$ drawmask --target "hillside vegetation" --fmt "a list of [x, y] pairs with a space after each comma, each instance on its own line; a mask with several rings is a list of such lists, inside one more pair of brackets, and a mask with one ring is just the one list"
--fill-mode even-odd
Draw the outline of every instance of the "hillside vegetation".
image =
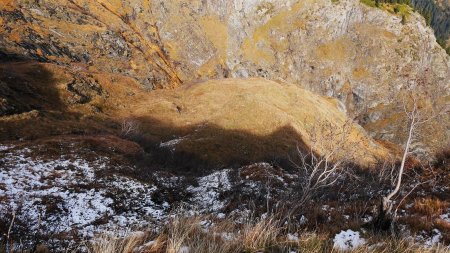
[[[346, 161], [364, 166], [372, 166], [381, 161], [388, 159], [388, 151], [369, 137], [362, 128], [355, 124], [348, 118], [337, 100], [316, 95], [293, 84], [275, 82], [262, 79], [225, 79], [185, 85], [175, 89], [150, 92], [140, 89], [132, 79], [118, 79], [113, 75], [98, 73], [94, 74], [79, 72], [75, 75], [69, 69], [58, 67], [52, 64], [24, 63], [7, 63], [0, 66], [4, 70], [8, 69], [8, 74], [1, 79], [6, 100], [4, 113], [12, 115], [2, 117], [2, 133], [0, 137], [4, 140], [10, 140], [18, 136], [22, 138], [33, 139], [64, 134], [85, 133], [100, 133], [121, 135], [136, 141], [145, 148], [152, 149], [157, 148], [174, 153], [175, 163], [187, 165], [184, 156], [192, 158], [191, 168], [204, 164], [208, 167], [226, 166], [234, 163], [243, 164], [267, 160], [284, 159], [297, 152], [297, 148], [323, 155], [333, 152], [332, 158]], [[22, 81], [21, 85], [11, 82], [11, 78]]]
[[448, 4], [443, 1], [371, 0], [222, 0], [0, 0], [0, 252], [191, 253], [396, 252], [450, 252], [450, 57], [442, 47], [448, 30]]
[[[399, 103], [403, 97], [401, 90], [418, 79], [426, 77], [430, 90], [437, 97], [430, 101], [438, 107], [448, 102], [450, 88], [449, 79], [450, 58], [436, 42], [432, 29], [428, 28], [421, 16], [398, 4], [398, 9], [389, 7], [390, 12], [367, 7], [358, 0], [331, 1], [327, 0], [314, 0], [291, 2], [276, 0], [270, 3], [247, 1], [144, 1], [129, 0], [119, 1], [90, 1], [84, 0], [60, 1], [54, 0], [38, 2], [19, 0], [2, 2], [0, 6], [0, 32], [5, 35], [0, 38], [0, 50], [5, 57], [11, 59], [31, 59], [59, 64], [88, 72], [103, 72], [134, 79], [145, 89], [170, 89], [185, 83], [204, 81], [210, 79], [259, 77], [291, 83], [319, 94], [336, 98], [345, 106], [348, 116], [366, 129], [372, 137], [401, 145], [405, 140], [403, 110]], [[432, 122], [432, 129], [422, 128], [417, 148], [424, 155], [433, 153], [443, 148], [449, 137], [442, 122]], [[395, 15], [396, 11], [410, 14], [402, 23], [402, 15]]]

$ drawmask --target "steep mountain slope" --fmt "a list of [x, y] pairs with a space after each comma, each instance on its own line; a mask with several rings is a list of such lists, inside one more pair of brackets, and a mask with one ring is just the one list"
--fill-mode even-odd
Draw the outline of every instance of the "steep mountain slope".
[[[180, 204], [201, 212], [219, 214], [234, 212], [238, 216], [244, 216], [251, 207], [266, 207], [265, 191], [269, 185], [271, 197], [275, 202], [289, 196], [291, 203], [297, 204], [293, 193], [299, 192], [299, 169], [292, 166], [299, 156], [297, 149], [323, 155], [331, 154], [329, 161], [344, 158], [346, 162], [367, 166], [389, 158], [388, 150], [368, 136], [365, 131], [346, 116], [337, 100], [317, 95], [291, 84], [260, 79], [227, 79], [187, 84], [174, 89], [146, 90], [133, 78], [106, 72], [83, 70], [76, 67], [30, 61], [0, 63], [0, 107], [3, 114], [0, 118], [0, 231], [2, 235], [8, 234], [9, 225], [14, 218], [12, 238], [20, 238], [21, 247], [30, 248], [43, 243], [59, 252], [61, 248], [72, 247], [82, 240], [95, 238], [97, 233], [114, 230], [119, 233], [129, 231], [130, 227], [143, 230], [160, 228]], [[267, 161], [272, 163], [250, 164], [256, 161]], [[338, 191], [331, 190], [330, 194], [335, 195]]]
[[[422, 17], [415, 12], [403, 26], [400, 17], [378, 9], [368, 7], [356, 1], [340, 1], [335, 4], [330, 1], [301, 1], [289, 4], [281, 1], [265, 2], [246, 2], [218, 2], [195, 6], [166, 2], [153, 5], [161, 16], [160, 20], [170, 20], [170, 22], [161, 22], [161, 38], [171, 57], [181, 62], [180, 68], [182, 73], [197, 73], [199, 78], [213, 78], [221, 75], [224, 69], [226, 76], [237, 77], [260, 76], [271, 79], [280, 79], [295, 83], [320, 94], [336, 97], [344, 103], [348, 114], [356, 119], [377, 138], [401, 143], [404, 126], [403, 110], [400, 105], [404, 96], [402, 92], [409, 83], [414, 83], [419, 78], [426, 78], [432, 85], [432, 92], [446, 98], [444, 103], [448, 103], [450, 84], [449, 58], [435, 40], [431, 29], [427, 27]], [[438, 146], [437, 142], [424, 137], [420, 149], [425, 150], [431, 146]], [[441, 134], [439, 138], [448, 140], [448, 130], [440, 124], [435, 124]], [[194, 44], [195, 41], [203, 41], [199, 44]]]
[[[183, 85], [173, 90], [144, 91], [133, 79], [109, 74], [77, 71], [55, 65], [22, 62], [0, 64], [0, 76], [1, 91], [7, 99], [1, 106], [10, 114], [0, 118], [0, 140], [5, 141], [13, 139], [35, 139], [57, 136], [64, 140], [64, 136], [108, 134], [130, 139], [140, 144], [143, 149], [157, 156], [148, 165], [156, 163], [191, 169], [214, 168], [236, 164], [243, 165], [254, 162], [277, 160], [287, 162], [289, 157], [298, 157], [297, 148], [304, 152], [313, 152], [320, 155], [329, 155], [330, 159], [344, 160], [363, 166], [370, 166], [389, 158], [388, 151], [370, 138], [362, 128], [351, 121], [342, 110], [339, 102], [333, 99], [316, 95], [293, 84], [279, 83], [262, 79], [226, 79]], [[135, 149], [130, 155], [138, 155], [140, 151]]]
[[[75, 0], [61, 2], [53, 0], [35, 2], [18, 0], [7, 0], [0, 4], [0, 48], [4, 58], [29, 58], [71, 66], [75, 70], [100, 71], [132, 77], [143, 86], [151, 89], [175, 87], [184, 82], [226, 77], [262, 77], [274, 80], [284, 80], [320, 94], [336, 97], [345, 105], [348, 116], [354, 118], [376, 138], [401, 144], [405, 137], [405, 121], [401, 103], [408, 85], [416, 83], [419, 78], [426, 79], [435, 98], [425, 101], [441, 107], [449, 102], [450, 82], [450, 59], [437, 43], [432, 31], [419, 14], [413, 13], [403, 25], [400, 17], [362, 4], [356, 0], [329, 1], [325, 0], [289, 2], [276, 0], [268, 1], [136, 1], [132, 0], [116, 1], [97, 1]], [[431, 122], [429, 128], [423, 130], [415, 150], [424, 153], [437, 150], [444, 144], [449, 142], [448, 116], [440, 122]]]
[[[421, 112], [429, 112], [430, 119], [413, 138], [412, 151], [428, 159], [450, 143], [450, 114], [442, 109], [450, 105], [450, 58], [437, 43], [432, 31], [418, 13], [413, 13], [405, 20], [394, 11], [366, 6], [358, 0], [11, 0], [0, 0], [0, 252], [11, 245], [18, 250], [47, 248], [56, 252], [79, 247], [78, 242], [99, 238], [98, 233], [114, 230], [120, 237], [131, 228], [148, 231], [151, 237], [173, 218], [178, 209], [186, 207], [190, 217], [197, 212], [209, 215], [194, 229], [218, 238], [218, 234], [206, 228], [226, 222], [217, 244], [230, 244], [229, 222], [240, 226], [236, 234], [245, 234], [246, 219], [253, 216], [262, 221], [279, 211], [286, 236], [275, 236], [274, 241], [286, 241], [291, 248], [292, 232], [323, 231], [327, 234], [311, 240], [313, 245], [346, 228], [361, 228], [376, 217], [380, 198], [393, 188], [394, 170], [408, 130], [406, 112], [414, 101]], [[407, 157], [401, 189], [394, 201], [401, 235], [428, 245], [450, 242], [449, 215], [449, 149], [423, 167], [415, 156]], [[397, 240], [367, 245], [376, 251], [389, 244], [396, 246]], [[298, 250], [303, 250], [303, 239], [295, 236]], [[155, 240], [171, 241], [171, 236], [164, 235]], [[264, 246], [249, 251], [264, 251]]]
[[[1, 12], [0, 19], [2, 38], [0, 43], [2, 51], [7, 57], [30, 58], [61, 63], [61, 64], [80, 63], [79, 67], [116, 73], [132, 76], [148, 87], [162, 87], [175, 85], [180, 82], [171, 64], [158, 44], [157, 34], [158, 30], [151, 18], [152, 14], [147, 2], [139, 7], [143, 8], [137, 13], [129, 8], [122, 8], [119, 1], [112, 2], [113, 7], [108, 1], [51, 1], [37, 2], [8, 0], [0, 3]], [[133, 14], [133, 18], [126, 16]]]

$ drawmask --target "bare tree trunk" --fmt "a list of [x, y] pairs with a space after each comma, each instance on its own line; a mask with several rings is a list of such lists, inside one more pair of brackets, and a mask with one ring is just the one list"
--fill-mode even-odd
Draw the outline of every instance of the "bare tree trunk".
[[413, 111], [410, 115], [410, 121], [411, 119], [408, 136], [402, 158], [401, 163], [399, 168], [399, 172], [395, 188], [386, 196], [383, 196], [380, 204], [379, 213], [374, 225], [377, 229], [384, 230], [393, 229], [394, 221], [395, 223], [395, 218], [392, 212], [392, 208], [393, 204], [391, 199], [399, 192], [401, 185], [404, 172], [405, 163], [408, 156], [410, 147], [414, 133], [416, 125], [416, 116], [417, 108], [415, 104]]
[[409, 150], [411, 142], [415, 128], [415, 119], [413, 118], [409, 129], [409, 133], [408, 137], [404, 151], [401, 163], [399, 170], [398, 180], [397, 181], [395, 189], [387, 196], [384, 198], [389, 202], [391, 198], [397, 194], [399, 190], [401, 185], [404, 168], [406, 161], [408, 153], [409, 155]]

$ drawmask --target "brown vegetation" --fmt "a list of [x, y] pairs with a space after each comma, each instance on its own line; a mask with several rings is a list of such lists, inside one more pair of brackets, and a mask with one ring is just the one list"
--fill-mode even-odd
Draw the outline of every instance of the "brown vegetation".
[[446, 211], [447, 209], [450, 205], [448, 201], [430, 197], [427, 197], [423, 198], [419, 198], [414, 201], [413, 211], [422, 214], [426, 215], [430, 217], [434, 217], [439, 215]]
[[[176, 216], [161, 233], [155, 234], [132, 233], [124, 237], [116, 237], [112, 235], [104, 235], [88, 245], [91, 253], [123, 253], [135, 251], [144, 253], [171, 253], [186, 252], [207, 253], [212, 252], [216, 253], [263, 252], [304, 252], [308, 253], [327, 252], [340, 252], [333, 248], [332, 240], [327, 235], [300, 231], [289, 231], [273, 217], [262, 219], [258, 221], [250, 221], [238, 226], [227, 221], [213, 220], [214, 224], [206, 229], [202, 227], [201, 222], [211, 218], [198, 216], [187, 218]], [[350, 251], [356, 253], [364, 253], [368, 252], [379, 253], [395, 252], [410, 253], [423, 253], [430, 252], [441, 253], [448, 252], [445, 247], [439, 246], [428, 248], [419, 246], [408, 240], [394, 237], [365, 234], [368, 244]]]
[[[344, 149], [333, 152], [329, 159], [344, 159], [365, 166], [373, 166], [380, 160], [387, 159], [389, 151], [374, 141], [360, 128], [349, 120], [333, 101], [286, 83], [278, 83], [260, 79], [238, 79], [218, 80], [186, 85], [174, 90], [146, 91], [131, 78], [105, 73], [79, 70], [75, 71], [68, 67], [30, 62], [7, 62], [0, 64], [0, 80], [3, 84], [1, 92], [6, 102], [5, 116], [0, 119], [0, 140], [35, 139], [52, 136], [79, 135], [115, 135], [136, 142], [147, 151], [162, 154], [153, 162], [174, 164], [189, 167], [218, 167], [233, 164], [243, 165], [260, 161], [288, 161], [289, 156], [294, 156], [298, 148], [324, 155], [332, 146], [343, 145]], [[348, 157], [348, 149], [353, 150], [354, 156]]]

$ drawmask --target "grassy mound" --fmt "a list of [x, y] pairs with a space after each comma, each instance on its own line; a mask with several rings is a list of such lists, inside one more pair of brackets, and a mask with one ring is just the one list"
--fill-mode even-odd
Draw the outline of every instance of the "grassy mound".
[[146, 91], [133, 79], [107, 73], [77, 70], [54, 65], [29, 62], [1, 63], [0, 92], [3, 98], [0, 139], [4, 141], [22, 139], [36, 139], [52, 136], [109, 134], [136, 141], [150, 154], [150, 160], [145, 161], [146, 165], [159, 164], [197, 169], [246, 164], [259, 161], [286, 161], [298, 157], [298, 149], [304, 152], [310, 152], [364, 166], [370, 166], [388, 157], [388, 151], [370, 138], [359, 125], [352, 123], [336, 100], [316, 95], [293, 84], [275, 82], [262, 79], [227, 79], [188, 84], [172, 90]]
[[224, 79], [186, 85], [171, 91], [164, 90], [152, 92], [147, 98], [130, 107], [131, 114], [142, 123], [140, 129], [143, 135], [150, 136], [161, 143], [160, 147], [170, 149], [172, 153], [188, 154], [215, 165], [225, 165], [250, 162], [261, 160], [286, 159], [295, 155], [297, 148], [335, 159], [344, 160], [364, 166], [369, 166], [388, 157], [388, 151], [372, 140], [361, 127], [353, 123], [339, 107], [338, 102], [327, 97], [316, 95], [293, 84], [275, 82], [257, 78], [250, 79]]

